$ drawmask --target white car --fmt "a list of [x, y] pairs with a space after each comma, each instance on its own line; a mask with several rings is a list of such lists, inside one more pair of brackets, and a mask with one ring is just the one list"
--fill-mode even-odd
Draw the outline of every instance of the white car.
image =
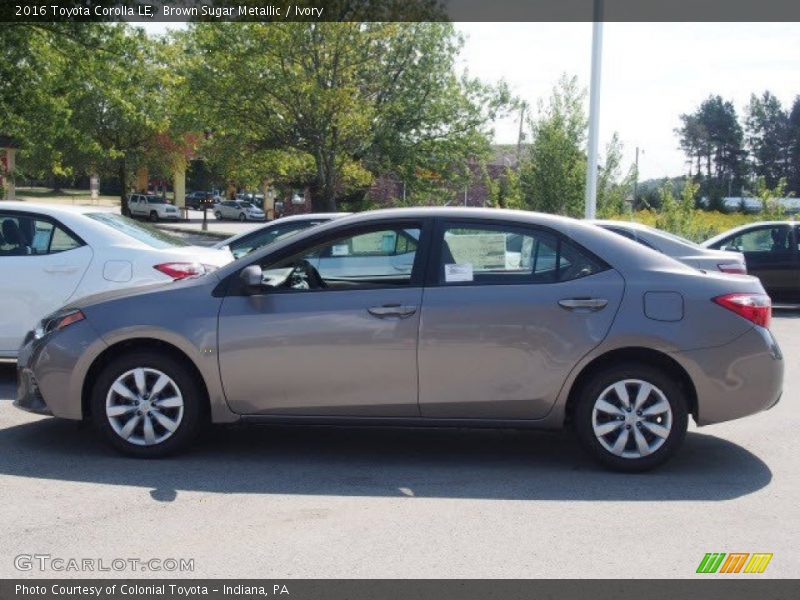
[[104, 212], [100, 209], [33, 204], [26, 202], [0, 202], [0, 340], [0, 358], [15, 358], [24, 336], [39, 320], [74, 299], [109, 290], [165, 282], [203, 274], [224, 265], [234, 259], [228, 250], [192, 246], [151, 226], [134, 221], [113, 212]]
[[153, 222], [161, 220], [178, 220], [180, 217], [180, 213], [177, 207], [169, 203], [162, 196], [143, 194], [131, 194], [128, 199], [128, 207], [132, 216], [143, 217], [148, 219]]
[[233, 201], [224, 201], [214, 206], [214, 214], [217, 219], [233, 219], [241, 221], [252, 220], [264, 220], [265, 214], [260, 208], [249, 202], [235, 200]]
[[747, 274], [747, 267], [744, 255], [740, 252], [710, 249], [668, 232], [635, 222], [608, 220], [594, 220], [595, 224], [603, 228], [628, 238], [697, 269], [709, 271], [720, 271], [732, 274]]

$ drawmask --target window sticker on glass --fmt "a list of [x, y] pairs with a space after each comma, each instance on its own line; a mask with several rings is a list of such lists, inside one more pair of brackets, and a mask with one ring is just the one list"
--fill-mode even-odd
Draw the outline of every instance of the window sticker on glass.
[[445, 282], [473, 282], [473, 267], [471, 263], [462, 263], [458, 264], [444, 264], [445, 272]]
[[331, 256], [345, 256], [349, 255], [349, 244], [336, 244], [331, 247]]

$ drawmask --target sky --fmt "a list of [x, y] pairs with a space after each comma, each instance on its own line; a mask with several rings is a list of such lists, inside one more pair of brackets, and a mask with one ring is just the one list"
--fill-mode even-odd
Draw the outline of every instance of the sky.
[[[679, 149], [674, 129], [680, 125], [680, 114], [694, 111], [709, 94], [718, 94], [734, 103], [738, 114], [742, 117], [752, 92], [759, 94], [769, 88], [787, 108], [800, 93], [800, 37], [795, 23], [605, 23], [603, 27], [602, 70], [600, 106], [599, 141], [601, 156], [613, 133], [617, 132], [623, 145], [625, 169], [633, 163], [636, 146], [641, 148], [639, 168], [641, 179], [680, 175], [686, 172], [685, 158]], [[592, 23], [457, 23], [456, 27], [465, 37], [465, 45], [459, 58], [459, 67], [486, 82], [506, 81], [514, 95], [526, 100], [534, 110], [539, 100], [547, 98], [561, 74], [576, 75], [582, 87], [589, 87], [592, 32]], [[495, 124], [496, 143], [516, 143], [519, 129], [518, 117], [509, 117]], [[159, 33], [178, 24], [155, 23], [145, 26], [152, 33]]]

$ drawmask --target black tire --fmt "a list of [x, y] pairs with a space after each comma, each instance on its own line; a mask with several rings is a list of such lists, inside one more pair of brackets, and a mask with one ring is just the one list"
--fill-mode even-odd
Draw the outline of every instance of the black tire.
[[151, 211], [149, 215], [149, 220], [152, 222], [157, 222], [158, 220], [158, 215], [156, 211]]
[[246, 221], [247, 218], [245, 214], [244, 213], [240, 213], [239, 217], [239, 221], [242, 222]]
[[[675, 453], [684, 441], [688, 425], [688, 405], [685, 392], [672, 374], [644, 363], [629, 362], [596, 373], [580, 390], [574, 412], [574, 424], [577, 436], [582, 446], [599, 462], [610, 469], [622, 472], [643, 472], [654, 468], [664, 463]], [[603, 445], [593, 429], [593, 417], [595, 403], [609, 387], [624, 380], [640, 380], [655, 386], [663, 395], [669, 405], [672, 420], [669, 433], [659, 447], [649, 454], [630, 458], [617, 455]], [[630, 452], [639, 452], [634, 449], [636, 441], [635, 436], [630, 434], [633, 427], [637, 427], [640, 433], [644, 431], [637, 422], [635, 425], [620, 425], [620, 434], [623, 427], [628, 430]], [[652, 394], [642, 406], [652, 406], [658, 402], [658, 397]], [[610, 445], [616, 431], [603, 438]], [[636, 419], [635, 413], [627, 417], [623, 414], [620, 421], [627, 418]], [[648, 431], [644, 432], [656, 442], [658, 440]], [[634, 383], [631, 391], [637, 390]], [[611, 423], [613, 419], [609, 418], [607, 422]]]
[[[167, 354], [155, 352], [144, 352], [138, 351], [123, 355], [113, 360], [101, 371], [92, 390], [91, 400], [91, 414], [94, 425], [109, 444], [123, 454], [140, 458], [157, 458], [169, 455], [186, 449], [202, 428], [206, 421], [203, 396], [192, 373], [184, 364]], [[106, 399], [112, 385], [121, 375], [138, 368], [155, 369], [167, 375], [176, 384], [183, 399], [183, 414], [177, 429], [162, 442], [152, 445], [138, 445], [122, 438], [114, 429], [106, 412]]]
[[214, 214], [215, 218], [218, 220], [222, 220], [222, 214], [218, 211], [217, 210]]

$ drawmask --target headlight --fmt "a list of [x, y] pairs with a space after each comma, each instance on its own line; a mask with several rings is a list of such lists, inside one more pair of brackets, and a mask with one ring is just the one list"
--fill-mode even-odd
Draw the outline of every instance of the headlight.
[[80, 310], [76, 309], [66, 311], [58, 312], [42, 320], [37, 326], [34, 331], [34, 337], [38, 339], [51, 332], [63, 329], [72, 324], [84, 320], [85, 316]]

